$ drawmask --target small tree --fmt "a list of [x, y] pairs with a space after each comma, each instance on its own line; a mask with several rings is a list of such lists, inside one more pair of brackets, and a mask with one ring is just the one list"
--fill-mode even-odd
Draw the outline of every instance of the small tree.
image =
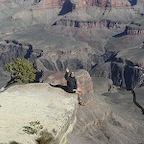
[[35, 79], [35, 74], [36, 70], [34, 69], [32, 64], [28, 63], [26, 59], [22, 58], [18, 58], [13, 62], [11, 62], [6, 65], [6, 70], [10, 73], [11, 77], [11, 79], [9, 83], [7, 84], [10, 84], [16, 82], [21, 82], [26, 83], [33, 82]]

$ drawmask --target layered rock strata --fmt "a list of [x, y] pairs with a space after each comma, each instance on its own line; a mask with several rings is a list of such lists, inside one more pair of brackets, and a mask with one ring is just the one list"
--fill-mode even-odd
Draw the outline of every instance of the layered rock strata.
[[87, 21], [74, 20], [70, 19], [72, 20], [68, 19], [60, 19], [60, 20], [55, 22], [54, 25], [55, 26], [63, 26], [79, 28], [84, 28], [88, 29], [95, 28], [101, 28], [105, 27], [109, 29], [120, 30], [118, 29], [124, 28], [126, 24], [125, 24], [121, 22], [116, 22], [108, 20], [103, 20], [95, 21], [91, 20]]
[[126, 88], [129, 89], [133, 88], [138, 85], [139, 82], [141, 77], [141, 73], [138, 69], [137, 70], [134, 66], [132, 62], [128, 61], [126, 63], [118, 62], [109, 62], [96, 68], [95, 68], [91, 71], [91, 75], [98, 77], [103, 77], [111, 79], [113, 81], [114, 85], [118, 86], [122, 88]]
[[130, 8], [131, 6], [129, 2], [130, 1], [124, 0], [119, 1], [115, 0], [97, 0], [99, 1], [91, 0], [71, 0], [72, 3], [76, 5], [76, 8], [84, 8], [92, 6], [97, 6], [103, 8], [126, 8], [124, 7]]
[[134, 35], [137, 36], [135, 35], [140, 36], [144, 35], [144, 27], [141, 27], [141, 24], [136, 25], [138, 26], [133, 25], [129, 26], [126, 27], [126, 34], [129, 35]]
[[61, 7], [63, 2], [61, 1], [63, 0], [41, 0], [39, 3], [39, 7], [46, 8], [60, 8]]
[[[45, 131], [46, 132], [50, 133], [53, 135], [53, 139], [52, 144], [56, 143], [57, 144], [65, 144], [66, 142], [66, 138], [69, 133], [73, 128], [76, 121], [77, 101], [77, 96], [74, 94], [69, 94], [59, 89], [53, 88], [51, 87], [47, 84], [29, 84], [27, 85], [21, 85], [12, 87], [0, 94], [0, 100], [1, 98], [0, 107], [0, 113], [1, 117], [0, 122], [0, 143], [8, 143], [16, 141], [14, 142], [25, 144], [36, 144], [36, 138], [37, 140], [39, 136], [40, 138], [40, 133]], [[43, 127], [42, 129], [37, 131], [37, 133], [33, 134], [27, 134], [28, 130], [24, 131], [24, 126], [29, 126], [29, 122], [34, 122], [38, 120]], [[37, 125], [36, 127], [30, 126], [31, 128], [36, 129]]]
[[92, 63], [95, 63], [96, 61], [96, 59], [93, 59], [94, 53], [90, 47], [85, 46], [84, 48], [80, 48], [78, 49], [74, 48], [73, 50], [63, 50], [49, 51], [45, 51], [41, 57], [36, 61], [37, 69], [41, 70], [45, 70], [46, 69], [56, 71], [56, 70], [61, 71], [65, 70], [66, 67], [69, 67], [74, 70], [81, 68], [80, 69], [86, 68], [84, 69], [90, 69], [92, 65]]

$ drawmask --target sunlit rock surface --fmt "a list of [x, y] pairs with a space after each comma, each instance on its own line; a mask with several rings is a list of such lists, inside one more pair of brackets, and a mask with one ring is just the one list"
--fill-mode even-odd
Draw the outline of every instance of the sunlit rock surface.
[[40, 123], [44, 128], [40, 131], [46, 130], [50, 133], [52, 133], [54, 137], [57, 144], [65, 144], [67, 135], [71, 132], [76, 121], [77, 101], [77, 96], [74, 94], [69, 94], [60, 89], [50, 87], [48, 84], [29, 84], [25, 85], [13, 86], [4, 92], [0, 94], [0, 116], [1, 114], [0, 122], [0, 143], [9, 143], [13, 141], [20, 143], [27, 144], [33, 144], [37, 142], [35, 141], [39, 136], [40, 130], [37, 135], [35, 134], [28, 134], [23, 131], [23, 127], [25, 126], [29, 126], [29, 122], [34, 121], [40, 121]]

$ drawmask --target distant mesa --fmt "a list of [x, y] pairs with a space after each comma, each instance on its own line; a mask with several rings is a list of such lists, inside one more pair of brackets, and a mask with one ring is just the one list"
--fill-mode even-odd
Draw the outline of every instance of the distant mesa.
[[[83, 8], [93, 6], [97, 6], [103, 8], [109, 7], [114, 8], [118, 8], [131, 7], [131, 5], [129, 1], [125, 0], [118, 0], [120, 1], [116, 0], [109, 1], [105, 0], [97, 0], [99, 1], [91, 0], [71, 0], [71, 3], [76, 5], [76, 8]], [[136, 4], [135, 3], [135, 2], [132, 1], [132, 3]]]
[[[129, 8], [137, 3], [137, 1], [135, 0], [119, 0], [121, 1], [115, 0], [110, 1], [104, 0], [97, 0], [99, 1], [91, 0], [64, 0], [66, 1], [62, 0], [35, 0], [35, 3], [39, 3], [39, 7], [40, 6], [44, 8], [58, 8], [62, 7], [64, 9], [62, 10], [63, 12], [65, 8], [66, 10], [64, 11], [68, 11], [67, 8], [68, 9], [70, 9], [70, 6], [72, 11], [73, 6], [75, 8], [73, 9], [86, 8], [93, 6], [96, 6], [102, 8], [109, 8], [107, 7], [114, 8], [122, 8], [129, 7]], [[143, 0], [139, 0], [139, 2], [143, 2]], [[61, 11], [60, 15], [64, 14], [62, 12]], [[69, 10], [69, 11], [69, 12], [71, 11]], [[67, 12], [64, 13], [65, 14]]]

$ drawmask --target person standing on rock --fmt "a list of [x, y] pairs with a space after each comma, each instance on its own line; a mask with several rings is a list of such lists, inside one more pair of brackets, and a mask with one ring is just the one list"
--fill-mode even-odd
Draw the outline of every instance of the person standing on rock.
[[75, 73], [73, 72], [70, 73], [70, 71], [67, 67], [66, 69], [65, 78], [67, 82], [67, 92], [70, 93], [77, 93], [78, 95], [78, 100], [80, 105], [84, 105], [82, 103], [82, 93], [79, 89], [78, 91], [77, 85], [77, 81], [75, 77]]

